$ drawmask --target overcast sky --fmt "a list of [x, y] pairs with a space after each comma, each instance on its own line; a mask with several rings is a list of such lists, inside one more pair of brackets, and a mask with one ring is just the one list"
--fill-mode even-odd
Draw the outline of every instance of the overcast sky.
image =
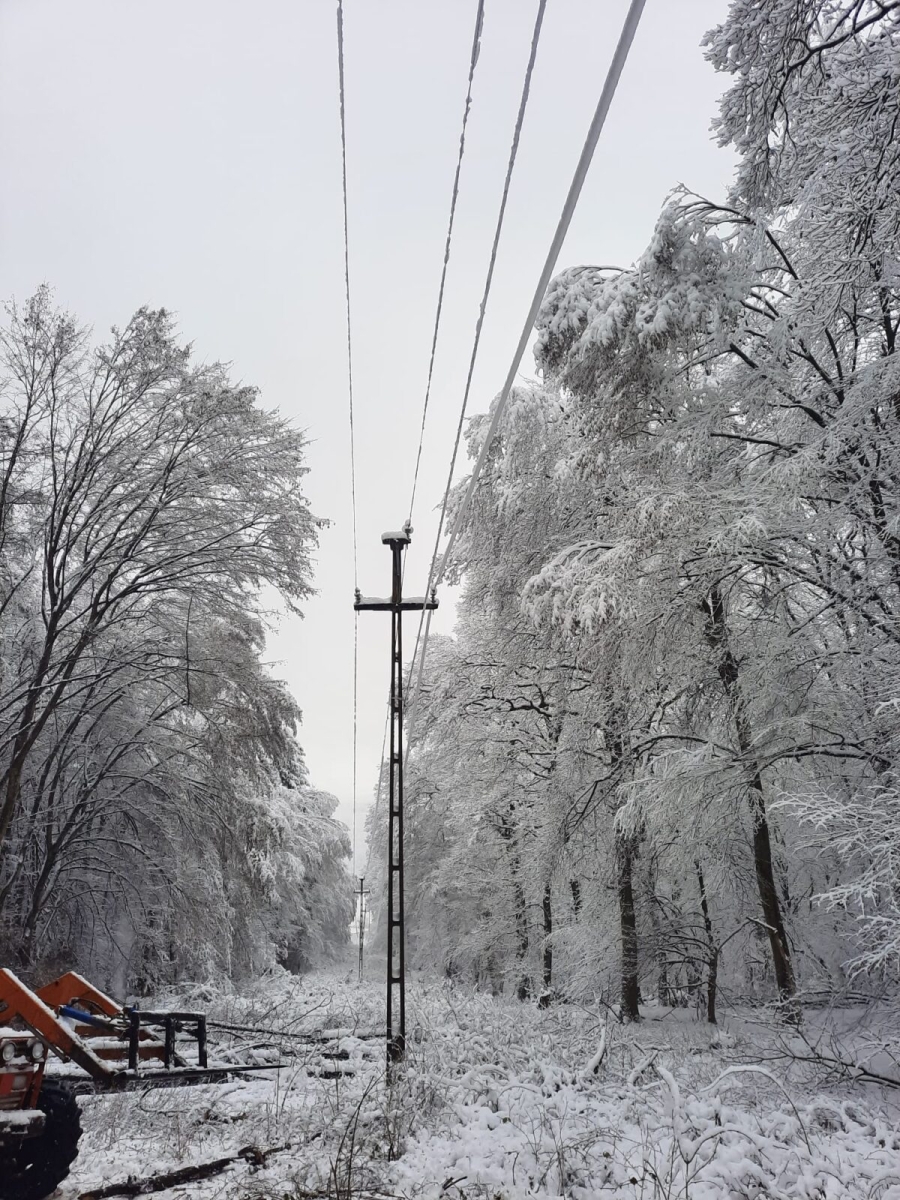
[[[314, 784], [338, 795], [342, 820], [352, 823], [352, 558], [335, 10], [330, 0], [0, 0], [0, 297], [22, 299], [47, 280], [61, 303], [100, 334], [144, 304], [172, 309], [200, 358], [230, 361], [236, 377], [260, 386], [266, 407], [277, 407], [309, 433], [308, 492], [315, 512], [333, 522], [321, 537], [316, 584], [304, 621], [284, 622], [269, 643], [274, 671], [289, 682], [305, 713], [301, 738]], [[361, 588], [368, 594], [388, 594], [390, 556], [379, 534], [401, 525], [407, 514], [475, 12], [475, 0], [345, 0], [348, 156]], [[723, 84], [701, 57], [700, 37], [725, 14], [726, 0], [649, 0], [560, 263], [629, 264], [644, 248], [665, 195], [680, 182], [710, 197], [722, 196], [734, 163], [708, 131]], [[627, 0], [549, 0], [472, 397], [472, 411], [483, 411], [502, 385], [624, 17]], [[407, 591], [423, 592], [528, 49], [538, 0], [486, 0], [484, 36], [477, 73], [407, 575]], [[358, 866], [364, 863], [362, 820], [378, 775], [389, 673], [389, 618], [372, 612], [360, 616]], [[434, 629], [450, 632], [453, 602], [447, 595]]]

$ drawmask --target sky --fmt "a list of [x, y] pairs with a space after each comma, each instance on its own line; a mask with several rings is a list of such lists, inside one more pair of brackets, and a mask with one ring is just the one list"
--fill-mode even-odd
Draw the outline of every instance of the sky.
[[[338, 796], [338, 817], [353, 827], [353, 558], [335, 1], [327, 0], [0, 0], [0, 300], [23, 299], [46, 281], [60, 303], [101, 336], [143, 304], [171, 309], [199, 359], [229, 361], [235, 378], [259, 386], [264, 406], [278, 409], [308, 433], [307, 491], [313, 511], [331, 523], [321, 534], [313, 597], [302, 619], [282, 619], [268, 641], [272, 670], [288, 682], [304, 713], [300, 734], [313, 784]], [[477, 0], [344, 0], [344, 18], [359, 582], [364, 594], [389, 594], [390, 554], [379, 537], [407, 519]], [[629, 265], [646, 246], [666, 195], [679, 183], [713, 199], [722, 196], [734, 169], [731, 153], [717, 146], [709, 126], [725, 84], [702, 58], [701, 37], [726, 14], [726, 0], [649, 0], [558, 265]], [[470, 403], [472, 413], [485, 411], [504, 381], [624, 17], [628, 0], [549, 0]], [[406, 574], [407, 592], [424, 591], [538, 0], [488, 0], [477, 70]], [[365, 869], [364, 820], [379, 775], [389, 678], [389, 617], [365, 612], [359, 618], [357, 870]], [[447, 590], [432, 630], [452, 632], [454, 596]]]

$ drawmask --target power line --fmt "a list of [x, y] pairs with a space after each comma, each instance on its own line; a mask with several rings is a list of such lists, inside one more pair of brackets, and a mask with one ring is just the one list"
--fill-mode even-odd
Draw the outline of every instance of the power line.
[[[435, 573], [451, 487], [463, 429], [488, 301], [490, 293], [512, 178], [517, 156], [546, 7], [547, 0], [539, 0], [531, 44], [513, 136], [504, 184], [475, 332], [458, 423], [429, 571], [426, 592], [428, 596], [435, 585]], [[431, 610], [423, 612], [418, 628], [410, 670], [411, 679], [425, 622], [425, 645], [430, 632]], [[421, 684], [424, 655], [419, 661], [419, 668], [411, 712], [413, 715]], [[412, 741], [407, 738], [407, 759]]]
[[432, 383], [433, 374], [452, 239], [468, 120], [472, 102], [472, 90], [475, 71], [479, 57], [484, 15], [484, 0], [478, 0], [474, 33], [471, 50], [467, 89], [459, 142], [459, 146], [451, 197], [450, 209], [436, 309], [419, 439], [415, 465], [409, 513], [409, 522], [411, 525], [424, 438], [424, 433]]
[[[474, 77], [479, 56], [484, 20], [484, 0], [478, 0], [470, 57], [465, 100], [459, 140], [459, 145], [452, 189], [449, 215], [431, 344], [427, 377], [409, 510], [408, 520], [411, 525], [422, 454], [427, 414], [430, 398], [446, 281], [450, 256], [468, 121], [471, 108]], [[377, 796], [379, 796], [384, 773], [389, 717], [385, 723]], [[416, 644], [423, 628], [420, 620]], [[404, 559], [403, 569], [404, 579], [406, 563]], [[542, 8], [547, 0], [541, 0]], [[411, 679], [412, 663], [409, 670]], [[409, 680], [404, 690], [408, 690]]]
[[343, 0], [337, 0], [337, 32], [342, 172], [345, 295], [346, 303], [347, 351], [351, 469], [351, 487], [354, 576], [354, 587], [358, 586], [357, 565], [357, 525], [353, 373], [349, 240], [347, 169], [346, 134], [345, 74], [344, 65], [343, 8]]
[[585, 182], [590, 165], [645, 5], [645, 0], [632, 0], [624, 24], [584, 146], [564, 205], [562, 214], [533, 297], [516, 350], [462, 502], [456, 514], [442, 562], [447, 564], [492, 441], [497, 429], [530, 338]]
[[[348, 392], [349, 398], [349, 425], [351, 472], [351, 496], [354, 590], [358, 588], [357, 522], [352, 339], [348, 209], [345, 82], [343, 20], [343, 0], [337, 0], [337, 41], [341, 140], [345, 291], [346, 305]], [[352, 817], [352, 851], [354, 872], [356, 865], [357, 835], [357, 771], [358, 749], [358, 614], [354, 613], [353, 688]]]
[[[645, 5], [645, 0], [631, 0], [623, 26], [589, 130], [526, 318], [514, 356], [498, 399], [461, 503], [458, 508], [438, 570], [429, 581], [429, 587], [438, 585], [442, 579], [463, 520], [507, 402], [566, 236], [612, 101]], [[431, 622], [426, 622], [414, 695], [409, 710], [409, 722], [407, 746], [411, 745], [413, 729]], [[446, 511], [450, 487], [449, 482], [441, 511]]]

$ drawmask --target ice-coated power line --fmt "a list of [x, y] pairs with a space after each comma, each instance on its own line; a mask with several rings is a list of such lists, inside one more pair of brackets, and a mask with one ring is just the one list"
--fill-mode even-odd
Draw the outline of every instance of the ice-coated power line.
[[[490, 293], [512, 178], [517, 156], [546, 7], [547, 0], [539, 0], [530, 49], [514, 130], [506, 174], [479, 311], [460, 412], [434, 547], [430, 563], [428, 579], [425, 594], [429, 595], [435, 580], [435, 573], [451, 485], [462, 434], [480, 342], [484, 319]], [[430, 627], [431, 609], [426, 616], [424, 612], [420, 620], [410, 668], [411, 680], [423, 631], [423, 620]], [[416, 696], [421, 678], [420, 670], [417, 683]], [[411, 744], [407, 741], [407, 757]]]
[[351, 492], [354, 575], [354, 587], [358, 587], [357, 560], [357, 525], [353, 377], [350, 271], [347, 171], [345, 81], [343, 21], [343, 0], [337, 0], [337, 33], [340, 123], [342, 166], [343, 229], [344, 241], [344, 274], [346, 309], [347, 355], [351, 473]]
[[[345, 86], [343, 21], [343, 0], [337, 0], [337, 41], [342, 174], [345, 297], [346, 301], [347, 357], [351, 478], [351, 498], [354, 589], [358, 587], [357, 521], [352, 339], [348, 208]], [[353, 679], [352, 812], [352, 851], [354, 872], [356, 867], [357, 835], [357, 770], [358, 748], [358, 614], [354, 613]]]
[[478, 0], [474, 32], [470, 55], [467, 87], [451, 199], [449, 215], [433, 330], [417, 453], [415, 463], [408, 522], [412, 525], [412, 519], [423, 446], [425, 428], [433, 375], [451, 247], [468, 122], [472, 101], [473, 82], [480, 51], [484, 17], [484, 0]]
[[[623, 69], [626, 62], [645, 4], [645, 0], [631, 0], [622, 29], [604, 84], [562, 211], [558, 224], [533, 296], [511, 364], [496, 404], [477, 459], [461, 502], [457, 510], [439, 566], [429, 581], [430, 588], [440, 583], [492, 442], [502, 416], [566, 236]], [[407, 748], [411, 745], [431, 622], [426, 620], [418, 668], [415, 691], [408, 712]], [[442, 503], [444, 512], [449, 501], [449, 484]]]
[[[484, 0], [478, 0], [469, 64], [466, 93], [453, 183], [451, 193], [450, 207], [432, 336], [426, 384], [409, 510], [408, 523], [412, 524], [413, 513], [422, 454], [427, 415], [429, 405], [446, 282], [450, 257], [468, 122], [472, 103], [474, 77], [480, 52], [484, 21]], [[379, 795], [384, 772], [388, 724], [386, 719], [377, 795]], [[417, 635], [416, 648], [423, 628], [420, 621]], [[542, 8], [547, 0], [541, 0]], [[403, 569], [405, 579], [405, 559]]]

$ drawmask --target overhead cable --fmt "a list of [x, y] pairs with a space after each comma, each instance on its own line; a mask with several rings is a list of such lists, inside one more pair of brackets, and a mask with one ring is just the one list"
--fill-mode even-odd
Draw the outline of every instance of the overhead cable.
[[472, 102], [473, 81], [480, 52], [484, 15], [484, 0], [478, 0], [474, 32], [470, 55], [468, 79], [450, 207], [434, 323], [426, 385], [409, 511], [409, 521], [411, 525], [422, 453], [427, 413], [429, 404], [437, 346], [458, 196], [468, 120]]
[[[472, 103], [474, 77], [480, 53], [484, 21], [484, 0], [478, 0], [470, 54], [466, 93], [453, 183], [452, 187], [449, 214], [433, 329], [425, 391], [409, 509], [408, 524], [412, 523], [432, 383], [452, 241], [468, 122]], [[384, 772], [388, 721], [385, 722], [385, 736], [379, 773], [379, 795]], [[420, 621], [416, 644], [423, 628]], [[403, 576], [405, 580], [406, 561], [404, 557]], [[546, 4], [546, 0], [541, 0], [542, 6]]]
[[[531, 302], [514, 355], [500, 394], [494, 405], [493, 411], [480, 451], [452, 525], [446, 547], [429, 586], [436, 587], [442, 580], [481, 471], [496, 433], [536, 321], [576, 207], [614, 95], [631, 47], [646, 0], [631, 0], [622, 29], [590, 127], [564, 204], [560, 218]], [[418, 668], [416, 690], [410, 707], [407, 745], [411, 745], [415, 716], [427, 646], [430, 623], [426, 622]], [[449, 485], [444, 498], [444, 510], [449, 500]]]
[[[349, 426], [350, 448], [352, 533], [354, 589], [358, 588], [357, 520], [352, 337], [348, 208], [345, 81], [343, 19], [343, 0], [337, 0], [337, 36], [342, 178], [344, 252], [344, 274], [346, 309], [348, 394], [349, 398]], [[358, 695], [358, 614], [354, 613], [353, 680], [352, 816], [352, 841], [353, 869], [356, 870], [357, 828]]]
[[[539, 0], [530, 49], [514, 130], [501, 200], [482, 297], [477, 320], [460, 413], [431, 561], [425, 594], [429, 596], [435, 583], [435, 573], [450, 491], [463, 430], [486, 310], [490, 293], [513, 173], [516, 161], [546, 7], [547, 0]], [[424, 623], [430, 628], [432, 609], [424, 612], [420, 618], [410, 671], [410, 679], [415, 665]], [[417, 698], [421, 679], [421, 668], [415, 685]], [[408, 760], [410, 742], [408, 738], [406, 756]]]

